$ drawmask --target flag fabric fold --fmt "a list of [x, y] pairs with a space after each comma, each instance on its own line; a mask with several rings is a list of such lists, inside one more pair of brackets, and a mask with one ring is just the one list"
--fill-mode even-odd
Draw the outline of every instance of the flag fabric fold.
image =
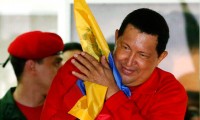
[[[94, 57], [99, 61], [100, 58], [103, 54], [108, 60], [108, 55], [110, 52], [109, 48], [101, 31], [97, 23], [88, 6], [84, 0], [74, 0], [74, 11], [76, 23], [76, 26], [80, 40], [81, 45], [83, 50], [84, 51], [88, 53]], [[84, 82], [84, 89], [86, 90], [82, 90], [83, 94], [85, 91], [86, 95], [79, 99], [77, 102], [73, 107], [68, 113], [82, 120], [93, 120], [99, 113], [103, 107], [104, 102], [107, 89], [107, 87], [86, 81], [87, 82]], [[83, 85], [81, 82], [79, 82], [82, 87]]]
[[[74, 12], [75, 16], [76, 26], [80, 40], [81, 45], [83, 50], [84, 51], [88, 53], [94, 57], [99, 61], [101, 56], [106, 56], [106, 57], [109, 62], [109, 64], [112, 69], [116, 82], [120, 89], [124, 91], [124, 93], [128, 96], [130, 96], [130, 91], [127, 87], [122, 84], [120, 75], [115, 67], [111, 52], [110, 51], [107, 43], [95, 19], [93, 15], [88, 6], [84, 0], [74, 0]], [[105, 96], [107, 91], [107, 87], [93, 83], [87, 81], [83, 82], [81, 79], [76, 82], [84, 96], [78, 100], [76, 104], [73, 107], [68, 113], [80, 119], [81, 120], [94, 120], [100, 112], [103, 107], [104, 102], [105, 100]]]
[[77, 103], [74, 106], [68, 113], [80, 119], [81, 120], [94, 120], [98, 114], [101, 110], [103, 106], [105, 97], [105, 94], [107, 90], [107, 87], [92, 83], [88, 82], [84, 82], [85, 87], [86, 95], [85, 95], [79, 99]]

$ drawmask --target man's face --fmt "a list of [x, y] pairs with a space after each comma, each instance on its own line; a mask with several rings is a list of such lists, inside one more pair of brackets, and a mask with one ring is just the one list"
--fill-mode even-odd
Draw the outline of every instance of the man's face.
[[129, 23], [126, 28], [122, 36], [118, 37], [118, 31], [116, 31], [116, 44], [114, 52], [114, 58], [116, 66], [121, 75], [123, 84], [127, 86], [136, 86], [141, 84], [147, 80], [150, 76], [154, 69], [165, 56], [166, 55], [162, 55], [159, 58], [156, 50], [157, 42], [157, 38], [159, 38], [155, 35], [151, 35], [140, 31], [131, 25]]
[[43, 59], [41, 63], [37, 63], [36, 66], [37, 74], [37, 78], [38, 78], [36, 82], [37, 82], [38, 86], [41, 88], [41, 92], [45, 92], [44, 93], [42, 93], [46, 95], [51, 84], [53, 79], [57, 73], [58, 69], [60, 68], [62, 64], [61, 63], [62, 60], [61, 55], [53, 55], [55, 56], [50, 56]]

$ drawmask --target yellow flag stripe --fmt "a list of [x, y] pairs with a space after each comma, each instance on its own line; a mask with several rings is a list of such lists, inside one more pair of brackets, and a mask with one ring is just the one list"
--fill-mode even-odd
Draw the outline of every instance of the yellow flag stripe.
[[[87, 4], [86, 4], [84, 0], [74, 0], [74, 9], [76, 24], [76, 26], [80, 40], [83, 50], [93, 56], [94, 56], [98, 61], [102, 55], [105, 55], [107, 59], [110, 52], [108, 45], [100, 29]], [[77, 102], [73, 107], [68, 113], [72, 115], [73, 115], [81, 120], [94, 120], [96, 117], [100, 112], [103, 107], [104, 102], [107, 89], [107, 87], [86, 81], [85, 83], [84, 81], [86, 92], [86, 96], [84, 96], [77, 101]]]
[[[95, 56], [101, 57], [99, 56], [105, 55], [107, 59], [110, 52], [108, 45], [97, 23], [88, 6], [85, 2], [84, 0], [75, 0], [74, 7], [75, 7], [74, 9], [76, 22], [76, 26], [78, 31], [81, 43], [83, 46], [83, 50], [93, 54], [90, 55], [94, 55], [95, 58], [97, 58], [98, 61], [100, 59], [96, 57]], [[89, 49], [86, 44], [90, 44], [91, 45]], [[91, 49], [93, 49], [93, 52], [91, 52]], [[79, 20], [76, 19], [78, 18]], [[88, 41], [85, 41], [86, 40]]]

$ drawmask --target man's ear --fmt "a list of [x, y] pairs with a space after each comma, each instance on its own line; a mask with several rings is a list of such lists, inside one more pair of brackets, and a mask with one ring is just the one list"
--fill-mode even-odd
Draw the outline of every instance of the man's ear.
[[118, 35], [119, 30], [117, 29], [116, 28], [115, 35], [115, 45], [117, 43]]
[[25, 69], [29, 71], [35, 71], [35, 61], [31, 60], [27, 60], [25, 64]]
[[159, 56], [158, 60], [158, 64], [169, 54], [167, 53], [169, 52], [165, 51]]

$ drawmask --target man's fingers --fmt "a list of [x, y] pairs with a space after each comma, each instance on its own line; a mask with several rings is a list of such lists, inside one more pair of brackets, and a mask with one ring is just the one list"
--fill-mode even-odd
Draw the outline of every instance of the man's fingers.
[[78, 55], [79, 54], [74, 55], [75, 58], [82, 64], [86, 67], [87, 67], [87, 69], [91, 71], [91, 72], [97, 70], [95, 69], [99, 68], [100, 63], [92, 56], [84, 52], [80, 52], [82, 53]]
[[88, 80], [88, 78], [86, 76], [75, 71], [72, 71], [72, 74], [78, 78], [84, 81]]
[[88, 67], [85, 67], [81, 62], [80, 64], [77, 60], [76, 62], [76, 59], [72, 59], [71, 61], [73, 65], [75, 65], [82, 73], [86, 75], [89, 74], [90, 71], [86, 68]]
[[110, 68], [106, 58], [107, 57], [103, 56], [101, 58], [101, 63], [105, 68], [109, 69]]

